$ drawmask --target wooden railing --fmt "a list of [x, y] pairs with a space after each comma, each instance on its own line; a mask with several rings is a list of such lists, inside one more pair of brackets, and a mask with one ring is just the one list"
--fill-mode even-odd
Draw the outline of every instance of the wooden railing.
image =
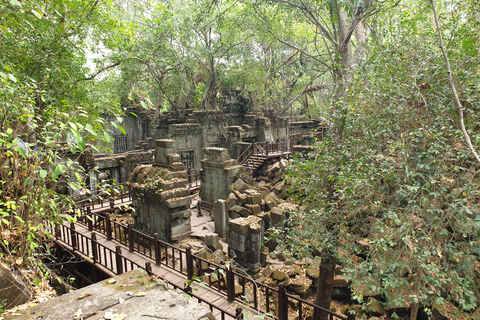
[[291, 154], [293, 151], [293, 143], [289, 140], [282, 139], [278, 139], [272, 142], [267, 141], [259, 142], [254, 142], [250, 144], [237, 159], [240, 164], [244, 164], [251, 155], [262, 155], [267, 157], [273, 155], [273, 154], [282, 156], [285, 154]]
[[[308, 308], [310, 314], [315, 309], [328, 313], [331, 319], [347, 319], [346, 317], [336, 314], [286, 292], [283, 284], [276, 288], [257, 282], [250, 277], [233, 270], [231, 266], [217, 264], [192, 254], [190, 247], [184, 250], [166, 242], [159, 240], [158, 234], [151, 236], [135, 230], [131, 224], [126, 226], [115, 221], [111, 221], [109, 213], [105, 215], [93, 213], [88, 209], [78, 218], [78, 222], [86, 226], [89, 231], [96, 231], [105, 235], [108, 240], [115, 240], [129, 248], [129, 252], [137, 252], [146, 257], [153, 260], [157, 266], [163, 265], [185, 275], [188, 280], [193, 280], [200, 277], [207, 286], [224, 294], [229, 302], [237, 301], [243, 303], [242, 297], [244, 297], [247, 289], [253, 291], [253, 303], [250, 307], [263, 313], [273, 313], [271, 300], [278, 299], [276, 317], [281, 320], [287, 320], [291, 306], [297, 306], [298, 319], [305, 319]], [[66, 239], [66, 243], [88, 256], [93, 255], [94, 260], [113, 272], [129, 270], [134, 267], [131, 261], [121, 256], [121, 248], [117, 246], [118, 252], [114, 252], [97, 244], [92, 233], [92, 240], [74, 232], [74, 223], [70, 227], [62, 226], [62, 239]], [[97, 252], [88, 253], [88, 241], [92, 241], [92, 247], [98, 248]], [[242, 289], [240, 294], [235, 294], [235, 283], [239, 283]], [[116, 267], [112, 264], [112, 260], [118, 261]], [[122, 264], [121, 269], [118, 264]], [[100, 253], [104, 258], [100, 257]]]
[[86, 209], [88, 206], [92, 210], [112, 208], [116, 200], [118, 200], [122, 203], [130, 202], [132, 199], [129, 191], [125, 183], [114, 186], [107, 191], [109, 192], [102, 195], [98, 195], [93, 198], [83, 200], [76, 202], [76, 207], [79, 208]]
[[[99, 243], [96, 238], [96, 233], [92, 232], [90, 238], [83, 235], [75, 231], [75, 224], [72, 223], [69, 227], [65, 225], [57, 225], [52, 231], [56, 239], [61, 241], [73, 249], [74, 252], [77, 251], [90, 258], [93, 264], [100, 265], [114, 274], [121, 274], [125, 272], [140, 268], [145, 269], [149, 275], [154, 275], [158, 277], [163, 275], [153, 274], [150, 262], [146, 262], [144, 267], [122, 255], [121, 246], [116, 246], [116, 250], [114, 251]], [[225, 320], [226, 316], [233, 318], [237, 315], [227, 310], [220, 309], [207, 300], [204, 299], [187, 288], [178, 286], [172, 283], [166, 282], [169, 285], [178, 290], [181, 290], [186, 292], [200, 303], [206, 303], [212, 312], [216, 310], [220, 312], [221, 319]]]
[[200, 186], [200, 175], [201, 169], [196, 169], [188, 168], [187, 172], [188, 180], [188, 185], [189, 189], [192, 189]]

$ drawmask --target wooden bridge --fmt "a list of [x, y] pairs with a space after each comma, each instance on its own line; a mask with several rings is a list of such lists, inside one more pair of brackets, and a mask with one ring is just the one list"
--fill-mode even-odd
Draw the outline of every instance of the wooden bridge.
[[[254, 315], [264, 315], [264, 319], [276, 319], [285, 320], [293, 318], [304, 319], [316, 309], [329, 313], [331, 319], [347, 319], [347, 317], [335, 314], [312, 303], [287, 293], [283, 284], [276, 288], [255, 281], [239, 269], [228, 263], [220, 265], [209, 261], [193, 254], [190, 248], [183, 249], [159, 240], [158, 235], [151, 236], [135, 230], [131, 224], [125, 225], [115, 221], [110, 218], [116, 207], [131, 203], [130, 195], [126, 192], [121, 192], [116, 198], [111, 200], [79, 203], [75, 212], [71, 212], [70, 221], [56, 226], [52, 232], [55, 242], [85, 261], [107, 274], [112, 276], [138, 268], [144, 269], [151, 275], [164, 279], [174, 288], [186, 292], [200, 303], [207, 304], [217, 319], [236, 319], [236, 308], [241, 307], [252, 319]], [[249, 297], [248, 303], [244, 300]]]

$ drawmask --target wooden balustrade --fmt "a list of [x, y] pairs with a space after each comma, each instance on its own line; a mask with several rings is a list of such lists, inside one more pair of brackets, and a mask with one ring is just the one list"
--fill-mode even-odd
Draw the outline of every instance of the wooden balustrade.
[[[298, 305], [299, 319], [304, 319], [304, 313], [307, 308], [320, 310], [328, 313], [332, 318], [347, 320], [347, 317], [341, 316], [287, 293], [283, 284], [276, 288], [257, 282], [250, 277], [232, 270], [231, 265], [222, 266], [192, 254], [190, 247], [185, 250], [160, 240], [157, 233], [152, 237], [134, 229], [131, 224], [125, 226], [115, 221], [111, 221], [109, 212], [104, 215], [93, 213], [88, 206], [77, 222], [86, 226], [92, 232], [90, 238], [76, 232], [74, 222], [69, 226], [61, 225], [54, 228], [54, 236], [89, 257], [91, 248], [92, 263], [101, 265], [115, 274], [119, 274], [141, 266], [123, 256], [121, 247], [117, 245], [115, 251], [100, 244], [97, 240], [95, 231], [105, 234], [108, 241], [113, 239], [126, 246], [130, 252], [137, 252], [146, 257], [153, 260], [157, 266], [163, 265], [184, 274], [188, 280], [192, 280], [196, 276], [201, 277], [205, 275], [207, 269], [209, 273], [207, 286], [226, 295], [227, 301], [232, 302], [236, 300], [242, 303], [241, 296], [245, 295], [247, 285], [253, 289], [253, 308], [266, 313], [272, 312], [272, 304], [269, 299], [277, 296], [278, 302], [276, 311], [279, 319], [288, 319], [288, 311], [289, 305]], [[242, 288], [240, 296], [235, 294], [235, 282], [240, 284]], [[257, 144], [258, 147], [271, 151], [272, 144]], [[151, 273], [151, 264], [148, 272], [149, 265], [148, 261], [145, 266], [147, 272]], [[283, 143], [286, 147], [289, 142]]]

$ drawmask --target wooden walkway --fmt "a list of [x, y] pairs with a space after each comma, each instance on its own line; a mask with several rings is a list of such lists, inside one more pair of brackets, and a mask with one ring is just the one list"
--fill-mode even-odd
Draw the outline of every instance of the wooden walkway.
[[[108, 275], [113, 276], [119, 273], [117, 266], [116, 257], [114, 253], [118, 251], [117, 247], [121, 247], [121, 255], [128, 261], [126, 268], [123, 264], [123, 269], [121, 273], [132, 269], [145, 268], [146, 263], [150, 263], [151, 267], [151, 271], [155, 276], [165, 280], [174, 287], [178, 289], [184, 289], [186, 279], [185, 275], [164, 265], [155, 266], [155, 261], [135, 252], [133, 253], [129, 252], [128, 248], [114, 240], [109, 241], [103, 234], [96, 234], [96, 243], [103, 253], [104, 261], [101, 257], [99, 262], [95, 262], [93, 258], [93, 242], [87, 240], [92, 238], [91, 232], [85, 227], [75, 223], [75, 237], [77, 241], [74, 248], [72, 245], [70, 223], [64, 222], [64, 228], [61, 228], [61, 236], [56, 238], [56, 242], [83, 260], [90, 263]], [[222, 293], [208, 287], [204, 287], [197, 284], [192, 285], [193, 291], [189, 294], [195, 297], [199, 297], [203, 300], [207, 301], [216, 319], [234, 319], [235, 311], [236, 307], [240, 305], [238, 302], [228, 302], [226, 296]], [[257, 313], [250, 309], [249, 314]]]
[[[110, 214], [114, 213], [117, 207], [131, 204], [130, 194], [123, 193], [115, 199], [105, 201], [83, 202], [78, 205], [76, 211], [69, 214], [76, 217], [75, 222], [59, 224], [52, 231], [55, 242], [107, 274], [112, 276], [138, 268], [144, 269], [150, 274], [165, 280], [174, 288], [186, 292], [194, 299], [208, 306], [217, 319], [235, 319], [236, 310], [239, 306], [247, 319], [259, 318], [285, 320], [295, 318], [300, 320], [306, 319], [315, 309], [329, 314], [329, 318], [347, 320], [345, 316], [339, 315], [286, 292], [283, 282], [276, 288], [257, 282], [240, 270], [236, 271], [228, 262], [220, 265], [192, 254], [190, 247], [183, 249], [159, 240], [158, 235], [150, 236], [134, 229], [132, 224], [125, 225], [110, 219]], [[208, 221], [212, 218], [205, 216], [198, 219]]]

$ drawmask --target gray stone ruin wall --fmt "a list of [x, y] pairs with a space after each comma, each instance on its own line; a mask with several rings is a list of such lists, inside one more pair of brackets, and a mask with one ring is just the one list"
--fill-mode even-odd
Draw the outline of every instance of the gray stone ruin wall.
[[191, 230], [190, 218], [191, 214], [190, 206], [192, 199], [188, 188], [187, 174], [178, 154], [175, 153], [175, 140], [162, 140], [160, 139], [156, 141], [156, 155], [154, 164], [136, 167], [130, 178], [129, 185], [133, 197], [133, 205], [137, 211], [133, 214], [134, 220], [134, 228], [149, 234], [158, 233], [160, 238], [170, 242], [186, 236]]
[[201, 177], [200, 198], [204, 201], [212, 203], [219, 199], [226, 199], [230, 192], [229, 187], [234, 181], [237, 174], [245, 172], [245, 167], [237, 164], [236, 160], [230, 158], [228, 150], [224, 148], [219, 148], [210, 147], [202, 149], [205, 157], [202, 161], [202, 167], [203, 171]]

